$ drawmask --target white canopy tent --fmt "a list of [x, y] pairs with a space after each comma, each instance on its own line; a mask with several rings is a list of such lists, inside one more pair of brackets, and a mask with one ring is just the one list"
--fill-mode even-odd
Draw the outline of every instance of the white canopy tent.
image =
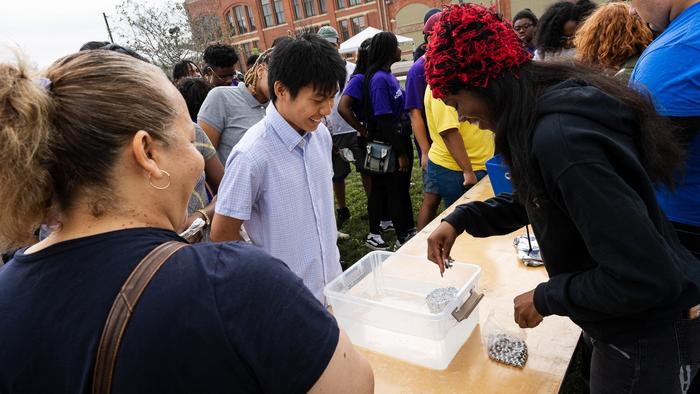
[[[383, 31], [372, 27], [368, 27], [362, 31], [341, 44], [338, 51], [342, 54], [350, 53], [354, 53], [360, 46], [365, 39], [370, 38]], [[396, 35], [399, 43], [400, 44], [412, 42], [415, 41], [411, 38], [399, 35]]]

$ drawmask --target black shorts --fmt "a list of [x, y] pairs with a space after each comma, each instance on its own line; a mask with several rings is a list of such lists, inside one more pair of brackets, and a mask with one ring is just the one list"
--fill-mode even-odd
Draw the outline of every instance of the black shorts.
[[351, 170], [350, 163], [343, 158], [339, 153], [339, 149], [349, 149], [353, 154], [356, 171], [362, 172], [362, 167], [366, 154], [366, 142], [364, 138], [358, 136], [355, 132], [346, 134], [332, 135], [333, 145], [332, 163], [333, 167], [333, 182], [339, 182], [344, 180], [349, 174]]

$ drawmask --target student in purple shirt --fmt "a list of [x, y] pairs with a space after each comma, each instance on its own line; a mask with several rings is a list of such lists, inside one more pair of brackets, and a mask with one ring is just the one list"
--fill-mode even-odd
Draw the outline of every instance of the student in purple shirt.
[[362, 42], [358, 50], [357, 55], [356, 68], [348, 82], [338, 105], [338, 111], [345, 121], [358, 131], [364, 139], [367, 133], [365, 121], [363, 92], [364, 76], [367, 68], [368, 52], [372, 38], [368, 38]]
[[[406, 94], [405, 109], [409, 116], [422, 171], [425, 173], [428, 161], [428, 154], [432, 141], [428, 132], [427, 119], [424, 106], [424, 98], [427, 85], [425, 74], [425, 54], [415, 62], [409, 70], [406, 81]], [[418, 216], [419, 228], [422, 223], [428, 223], [434, 215], [434, 208], [440, 204], [440, 199], [436, 197], [440, 195], [439, 191], [428, 182], [423, 182], [423, 200]], [[429, 17], [425, 24], [423, 32], [427, 43], [435, 25], [439, 18], [440, 13], [438, 12]]]
[[[425, 171], [427, 165], [427, 153], [430, 148], [431, 142], [427, 128], [426, 117], [423, 102], [427, 85], [424, 68], [425, 66], [425, 56], [423, 55], [417, 59], [408, 72], [405, 85], [406, 89], [405, 100], [405, 109], [409, 117], [422, 170]], [[439, 18], [440, 13], [435, 13], [427, 19], [423, 31], [427, 43], [429, 42], [429, 38], [435, 24]], [[426, 155], [422, 155], [424, 151]]]
[[397, 238], [396, 247], [406, 242], [415, 231], [415, 227], [409, 190], [413, 155], [413, 150], [410, 139], [410, 129], [403, 127], [405, 117], [404, 112], [404, 95], [398, 80], [391, 73], [391, 65], [400, 59], [401, 54], [396, 36], [389, 32], [383, 32], [373, 36], [369, 49], [368, 65], [363, 85], [364, 95], [364, 110], [367, 121], [368, 139], [380, 141], [391, 145], [397, 159], [396, 172], [380, 175], [372, 174], [372, 189], [370, 194], [368, 207], [370, 223], [370, 232], [365, 243], [371, 247], [376, 247], [382, 241], [378, 224], [382, 204], [388, 203], [389, 213], [395, 227]]
[[[361, 168], [365, 160], [367, 140], [366, 118], [364, 112], [364, 94], [363, 90], [364, 76], [367, 66], [368, 52], [371, 41], [371, 38], [367, 38], [360, 46], [357, 53], [356, 66], [355, 71], [348, 82], [338, 105], [338, 112], [345, 121], [359, 132], [358, 143], [360, 146], [361, 155], [356, 158], [358, 165], [358, 170], [361, 174], [363, 187], [367, 196], [369, 196], [371, 191], [371, 178], [370, 174]], [[388, 215], [388, 207], [384, 206], [382, 210], [379, 228], [382, 233], [394, 230], [393, 224]], [[382, 241], [373, 246], [380, 249], [385, 249], [389, 246]]]

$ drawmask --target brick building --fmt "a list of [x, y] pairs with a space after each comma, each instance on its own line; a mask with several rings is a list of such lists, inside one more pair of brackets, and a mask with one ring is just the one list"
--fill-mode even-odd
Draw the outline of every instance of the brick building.
[[[341, 42], [351, 37], [366, 27], [370, 26], [413, 38], [416, 45], [423, 42], [422, 30], [424, 13], [432, 7], [440, 8], [446, 4], [458, 1], [442, 0], [186, 0], [185, 6], [192, 19], [196, 21], [201, 18], [217, 19], [221, 25], [227, 42], [240, 48], [243, 59], [257, 50], [261, 51], [270, 47], [274, 39], [301, 29], [317, 29], [325, 25], [332, 25], [339, 33]], [[511, 14], [526, 6], [531, 8], [538, 16], [553, 0], [497, 0], [496, 6], [505, 17], [510, 18]], [[491, 4], [491, 0], [485, 1], [474, 1], [484, 4]], [[512, 5], [518, 8], [512, 9]]]

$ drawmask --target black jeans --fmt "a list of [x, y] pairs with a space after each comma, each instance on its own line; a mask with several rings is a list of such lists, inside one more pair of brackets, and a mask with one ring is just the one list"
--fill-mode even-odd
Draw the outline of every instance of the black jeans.
[[410, 193], [411, 171], [413, 160], [413, 151], [409, 140], [408, 144], [411, 149], [407, 149], [407, 155], [411, 166], [408, 172], [398, 172], [398, 162], [396, 166], [397, 170], [393, 173], [382, 175], [372, 174], [371, 178], [372, 185], [370, 195], [368, 199], [368, 212], [370, 228], [370, 233], [377, 234], [381, 232], [379, 225], [383, 213], [388, 207], [388, 215], [392, 220], [397, 237], [403, 242], [408, 233], [408, 231], [415, 227]]
[[692, 381], [700, 369], [700, 319], [690, 320], [681, 319], [674, 323], [646, 338], [625, 343], [605, 343], [594, 339], [584, 333], [584, 338], [592, 343], [592, 352], [590, 374], [590, 389], [592, 394], [607, 393], [615, 394], [628, 393], [688, 393]]

